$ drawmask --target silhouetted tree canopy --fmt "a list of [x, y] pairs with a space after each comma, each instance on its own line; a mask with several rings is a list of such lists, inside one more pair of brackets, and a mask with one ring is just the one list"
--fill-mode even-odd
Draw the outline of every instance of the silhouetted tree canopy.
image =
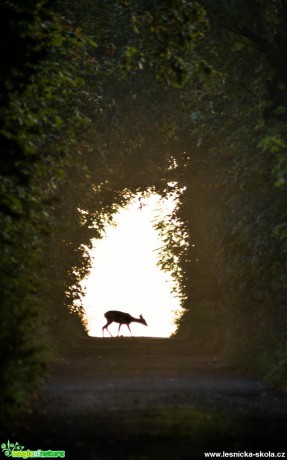
[[[37, 1], [25, 2], [4, 0], [0, 7], [1, 64], [0, 69], [0, 138], [1, 284], [2, 298], [0, 328], [2, 417], [24, 406], [42, 374], [46, 358], [41, 349], [42, 344], [55, 353], [83, 333], [83, 311], [77, 302], [81, 294], [80, 281], [90, 271], [89, 249], [93, 238], [102, 238], [106, 223], [111, 221], [114, 213], [137, 193], [148, 189], [163, 194], [178, 191], [180, 202], [172, 217], [156, 224], [165, 243], [160, 262], [164, 270], [170, 270], [180, 285], [182, 302], [187, 311], [179, 323], [178, 334], [211, 350], [217, 350], [225, 360], [240, 364], [283, 384], [286, 380], [286, 255], [287, 248], [286, 162], [286, 2], [282, 0], [180, 1], [163, 2], [153, 1]], [[172, 221], [177, 222], [179, 235], [174, 235]]]

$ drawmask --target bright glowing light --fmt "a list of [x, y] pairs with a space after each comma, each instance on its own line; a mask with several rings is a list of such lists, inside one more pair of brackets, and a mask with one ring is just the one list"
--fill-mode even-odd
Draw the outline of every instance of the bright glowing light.
[[[120, 211], [115, 218], [117, 226], [109, 226], [106, 230], [106, 237], [101, 240], [95, 240], [92, 252], [93, 262], [93, 267], [89, 276], [83, 283], [86, 293], [83, 303], [86, 314], [89, 336], [102, 336], [102, 327], [106, 322], [103, 314], [109, 310], [118, 310], [130, 313], [134, 318], [142, 314], [149, 327], [136, 323], [130, 324], [133, 336], [146, 336], [169, 337], [176, 329], [174, 321], [182, 312], [179, 299], [171, 293], [173, 282], [171, 275], [160, 270], [157, 264], [157, 249], [163, 245], [156, 230], [153, 228], [152, 221], [160, 215], [170, 214], [175, 203], [172, 197], [164, 200], [158, 195], [154, 194], [141, 201], [137, 198], [128, 206]], [[114, 323], [109, 326], [112, 335], [117, 335], [118, 325]], [[130, 336], [130, 332], [124, 324], [121, 328], [120, 335]], [[109, 337], [108, 332], [104, 334]]]

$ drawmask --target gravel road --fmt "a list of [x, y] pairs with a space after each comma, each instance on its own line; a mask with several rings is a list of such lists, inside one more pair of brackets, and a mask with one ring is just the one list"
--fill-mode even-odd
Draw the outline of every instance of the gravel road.
[[197, 350], [193, 350], [183, 341], [176, 339], [138, 338], [122, 338], [87, 338], [76, 348], [68, 352], [66, 358], [56, 364], [44, 384], [32, 410], [15, 424], [9, 436], [28, 449], [65, 450], [65, 458], [73, 460], [131, 459], [204, 459], [206, 452], [231, 453], [247, 457], [251, 453], [260, 458], [287, 451], [287, 393], [274, 389], [264, 382], [234, 370], [219, 367], [216, 356], [204, 356]]

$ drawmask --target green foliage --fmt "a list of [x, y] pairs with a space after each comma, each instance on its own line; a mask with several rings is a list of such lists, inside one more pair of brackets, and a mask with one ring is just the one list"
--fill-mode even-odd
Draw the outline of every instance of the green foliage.
[[[45, 255], [45, 241], [51, 229], [52, 221], [51, 210], [44, 200], [55, 188], [63, 173], [63, 136], [69, 131], [69, 142], [74, 142], [76, 129], [83, 125], [84, 117], [74, 116], [74, 109], [70, 113], [71, 117], [68, 122], [66, 111], [68, 98], [72, 104], [72, 95], [81, 81], [76, 72], [76, 67], [69, 62], [72, 53], [75, 60], [79, 59], [79, 47], [72, 44], [63, 49], [63, 42], [73, 35], [71, 28], [66, 32], [60, 19], [44, 6], [43, 2], [24, 5], [20, 2], [5, 2], [1, 7], [1, 20], [5, 21], [1, 34], [1, 45], [7, 40], [11, 42], [12, 55], [7, 58], [7, 53], [2, 53], [2, 66], [0, 72], [0, 83], [2, 90], [0, 114], [1, 122], [0, 143], [1, 147], [0, 206], [1, 215], [0, 254], [2, 302], [0, 312], [1, 324], [0, 328], [1, 370], [1, 423], [6, 420], [8, 415], [26, 406], [33, 395], [34, 386], [42, 376], [45, 365], [38, 325], [40, 309], [39, 294], [43, 285], [49, 283], [49, 279], [41, 279], [41, 269]], [[62, 71], [59, 73], [59, 63], [62, 59]], [[21, 59], [17, 59], [19, 49], [22, 53]]]
[[[1, 219], [0, 248], [2, 304], [0, 312], [1, 388], [2, 418], [26, 404], [43, 372], [45, 360], [41, 354], [41, 343], [45, 343], [56, 352], [83, 334], [83, 311], [79, 300], [82, 294], [80, 282], [90, 269], [89, 249], [93, 239], [102, 237], [106, 223], [111, 222], [113, 214], [136, 193], [151, 189], [164, 195], [176, 192], [180, 203], [166, 221], [155, 223], [165, 242], [159, 263], [163, 269], [172, 271], [186, 313], [180, 321], [178, 334], [202, 344], [205, 349], [219, 351], [225, 359], [253, 369], [278, 382], [286, 382], [286, 254], [287, 250], [286, 177], [286, 91], [284, 2], [244, 2], [187, 2], [103, 2], [66, 0], [49, 5], [45, 2], [4, 2], [0, 8], [0, 30], [2, 61], [0, 72]], [[11, 54], [4, 57], [3, 43], [11, 43]], [[179, 231], [174, 234], [174, 223]]]
[[165, 86], [172, 86], [180, 88], [188, 81], [192, 67], [196, 65], [196, 62], [191, 62], [186, 58], [190, 52], [196, 45], [208, 27], [203, 8], [196, 2], [183, 0], [179, 1], [173, 1], [168, 4], [157, 2], [150, 8], [142, 9], [135, 8], [131, 15], [131, 23], [136, 36], [133, 41], [133, 45], [128, 47], [126, 51], [126, 66], [129, 70], [135, 68], [142, 69], [146, 66], [151, 67], [155, 73], [158, 80]]
[[[192, 114], [191, 136], [192, 147], [180, 165], [179, 177], [186, 188], [186, 197], [182, 204], [195, 251], [190, 251], [190, 264], [185, 265], [185, 272], [190, 310], [180, 322], [179, 334], [188, 335], [190, 339], [221, 352], [224, 358], [280, 382], [286, 381], [286, 334], [285, 330], [286, 318], [286, 241], [285, 237], [286, 207], [285, 188], [286, 166], [285, 124], [282, 120], [286, 110], [276, 110], [278, 93], [274, 90], [273, 83], [280, 81], [280, 97], [285, 100], [286, 79], [278, 65], [270, 60], [270, 46], [275, 47], [274, 53], [278, 53], [284, 37], [279, 35], [283, 21], [278, 13], [281, 3], [275, 2], [279, 8], [271, 13], [266, 2], [261, 2], [260, 14], [255, 4], [243, 4], [244, 8], [251, 9], [251, 18], [260, 15], [260, 23], [245, 21], [244, 12], [230, 9], [224, 1], [215, 11], [211, 2], [204, 2], [210, 23], [210, 31], [201, 47], [203, 56], [215, 70], [215, 78], [207, 85], [203, 85], [195, 74], [193, 88], [187, 90], [184, 99]], [[264, 34], [260, 28], [264, 23], [268, 31], [273, 27], [279, 31], [274, 44], [274, 36]]]

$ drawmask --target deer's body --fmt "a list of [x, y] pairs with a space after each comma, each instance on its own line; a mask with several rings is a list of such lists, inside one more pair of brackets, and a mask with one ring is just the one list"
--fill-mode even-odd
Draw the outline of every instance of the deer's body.
[[108, 329], [109, 325], [114, 322], [119, 323], [118, 334], [119, 334], [120, 329], [123, 324], [127, 325], [128, 328], [131, 334], [132, 335], [130, 327], [130, 323], [133, 322], [137, 322], [147, 326], [147, 324], [141, 314], [139, 318], [134, 318], [129, 314], [124, 312], [113, 310], [105, 313], [105, 315], [104, 315], [107, 320], [107, 324], [103, 326], [102, 330], [103, 332], [103, 337], [105, 328], [110, 334], [112, 337], [112, 335]]

